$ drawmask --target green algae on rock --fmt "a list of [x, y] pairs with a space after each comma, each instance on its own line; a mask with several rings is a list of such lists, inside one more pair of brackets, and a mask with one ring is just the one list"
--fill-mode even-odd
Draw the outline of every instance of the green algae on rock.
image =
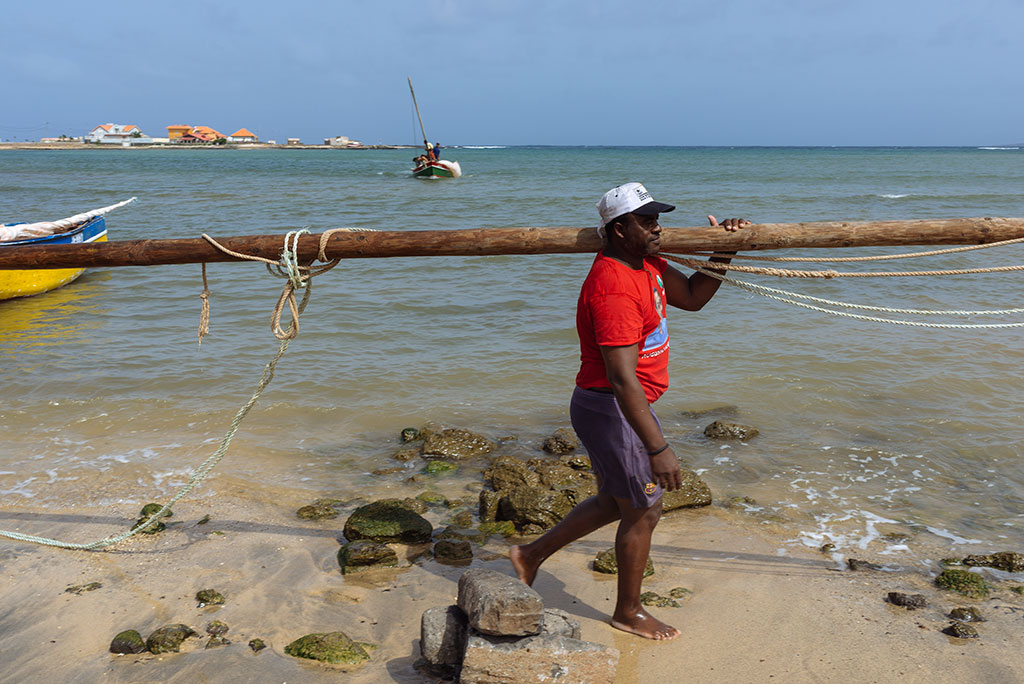
[[1017, 553], [1006, 551], [985, 555], [972, 555], [965, 557], [962, 561], [964, 565], [971, 566], [979, 566], [990, 567], [1007, 572], [1015, 573], [1020, 572], [1024, 572], [1024, 554]]
[[253, 652], [257, 654], [261, 651], [266, 648], [266, 644], [262, 639], [258, 638], [254, 638], [248, 642], [248, 645]]
[[439, 561], [449, 561], [458, 562], [471, 560], [473, 556], [472, 548], [470, 542], [457, 539], [441, 539], [433, 546], [433, 556]]
[[705, 428], [704, 435], [710, 439], [725, 440], [736, 440], [745, 441], [759, 435], [759, 430], [754, 427], [720, 421], [715, 421]]
[[408, 427], [401, 430], [400, 437], [402, 442], [409, 442], [417, 440], [420, 436], [420, 431], [416, 428]]
[[357, 665], [369, 660], [369, 656], [364, 647], [347, 636], [344, 632], [337, 631], [326, 633], [312, 633], [299, 638], [287, 645], [284, 650], [286, 654], [300, 658], [310, 659], [332, 664], [340, 664]]
[[141, 636], [136, 630], [126, 630], [117, 634], [111, 642], [109, 649], [110, 653], [121, 654], [136, 654], [141, 653], [147, 650], [146, 643]]
[[712, 504], [712, 494], [708, 485], [693, 471], [683, 468], [681, 472], [682, 483], [680, 488], [671, 492], [665, 491], [662, 497], [663, 511], [670, 511], [682, 508], [692, 508], [706, 506]]
[[313, 520], [332, 519], [338, 517], [339, 513], [335, 507], [327, 503], [321, 502], [317, 502], [301, 507], [295, 512], [299, 518]]
[[231, 644], [232, 642], [226, 638], [222, 636], [218, 635], [212, 635], [208, 640], [204, 648], [209, 649], [226, 646]]
[[672, 598], [662, 596], [652, 591], [644, 592], [640, 595], [640, 602], [645, 606], [660, 607], [669, 607], [676, 608], [680, 607], [680, 603]]
[[563, 455], [575, 452], [579, 445], [577, 436], [571, 428], [559, 428], [549, 437], [542, 443], [542, 448], [545, 452], [557, 455]]
[[363, 506], [355, 510], [347, 520], [343, 530], [344, 536], [351, 541], [366, 539], [382, 542], [423, 543], [430, 541], [433, 530], [431, 523], [401, 503], [394, 500], [381, 500]]
[[342, 574], [350, 574], [376, 568], [397, 567], [398, 563], [397, 553], [385, 544], [371, 540], [357, 540], [344, 544], [338, 551], [337, 558]]
[[459, 466], [457, 464], [444, 460], [432, 460], [427, 463], [422, 472], [426, 474], [439, 474], [457, 471]]
[[483, 522], [478, 525], [477, 529], [485, 536], [495, 535], [499, 535], [503, 537], [508, 537], [514, 535], [516, 531], [513, 521], [498, 521], [494, 522]]
[[964, 639], [965, 638], [979, 638], [979, 633], [973, 626], [960, 622], [951, 622], [942, 632], [952, 637]]
[[948, 617], [961, 622], [985, 622], [987, 621], [975, 607], [958, 607], [951, 610]]
[[970, 598], [983, 598], [989, 595], [991, 587], [981, 576], [966, 570], [951, 568], [946, 568], [935, 579], [935, 583], [938, 587], [955, 592]]
[[[143, 519], [147, 519], [160, 511], [163, 507], [163, 505], [158, 503], [148, 503], [140, 510], [140, 515]], [[169, 518], [173, 516], [172, 510], [168, 509], [161, 517]]]
[[[614, 546], [597, 554], [593, 563], [593, 569], [597, 572], [608, 574], [617, 574], [617, 560]], [[645, 578], [655, 574], [653, 563], [648, 557], [643, 576]]]
[[149, 651], [154, 654], [168, 653], [172, 652], [176, 653], [180, 651], [180, 645], [187, 638], [200, 636], [199, 634], [186, 625], [178, 623], [166, 625], [155, 630], [146, 640], [146, 646]]
[[213, 620], [207, 624], [205, 632], [212, 636], [221, 636], [228, 632], [230, 628], [227, 624], [219, 620]]
[[199, 603], [201, 607], [205, 605], [223, 605], [225, 602], [224, 596], [214, 589], [204, 589], [197, 592], [194, 599]]

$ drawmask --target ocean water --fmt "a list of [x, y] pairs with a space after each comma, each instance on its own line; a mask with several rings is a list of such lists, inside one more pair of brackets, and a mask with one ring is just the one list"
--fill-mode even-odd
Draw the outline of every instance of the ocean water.
[[[788, 543], [818, 545], [830, 540], [851, 553], [868, 548], [901, 559], [972, 541], [995, 548], [1024, 546], [1024, 440], [1021, 329], [928, 329], [835, 318], [724, 287], [701, 313], [670, 312], [672, 387], [655, 407], [678, 454], [707, 480], [719, 501], [749, 496], [732, 511], [738, 518], [779, 531]], [[1016, 149], [770, 148], [506, 148], [446, 150], [466, 174], [453, 182], [410, 178], [412, 150], [117, 150], [0, 152], [0, 220], [49, 220], [135, 196], [139, 201], [108, 216], [110, 239], [248, 235], [348, 227], [395, 230], [594, 225], [600, 193], [618, 183], [639, 179], [659, 199], [679, 206], [661, 222], [669, 226], [702, 225], [709, 213], [759, 222], [1024, 216], [1024, 151]], [[317, 280], [297, 338], [278, 367], [274, 382], [243, 425], [227, 457], [195, 497], [202, 498], [228, 483], [270, 498], [285, 490], [316, 496], [421, 492], [425, 484], [405, 482], [415, 470], [381, 476], [369, 472], [390, 465], [400, 429], [430, 421], [474, 429], [492, 438], [515, 436], [515, 448], [528, 455], [556, 428], [568, 425], [567, 405], [578, 362], [573, 310], [590, 255], [351, 259]], [[200, 347], [196, 342], [202, 285], [199, 265], [92, 269], [72, 285], [46, 295], [0, 303], [0, 501], [11, 506], [114, 506], [134, 514], [134, 504], [171, 495], [215, 448], [277, 347], [268, 323], [282, 283], [256, 264], [211, 264], [211, 332]], [[1020, 272], [971, 276], [800, 281], [745, 277], [755, 282], [826, 298], [890, 307], [977, 310], [1022, 307]], [[1024, 248], [1014, 246], [908, 262], [838, 266], [842, 270], [970, 267], [1024, 263]], [[716, 443], [702, 437], [705, 425], [718, 417], [758, 427], [760, 435], [746, 443]], [[469, 466], [430, 487], [464, 493], [480, 476]], [[905, 544], [880, 539], [885, 531], [905, 531], [913, 540]], [[967, 322], [1024, 322], [1018, 317], [970, 317]], [[840, 256], [885, 253], [886, 249], [857, 249]]]

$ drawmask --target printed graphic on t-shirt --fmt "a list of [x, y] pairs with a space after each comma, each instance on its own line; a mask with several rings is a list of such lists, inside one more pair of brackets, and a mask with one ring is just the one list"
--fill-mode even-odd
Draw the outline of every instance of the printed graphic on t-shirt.
[[652, 287], [654, 306], [660, 320], [657, 328], [648, 335], [643, 341], [640, 351], [640, 358], [651, 358], [660, 354], [668, 349], [668, 334], [663, 295], [663, 283], [659, 274], [655, 274], [653, 279], [657, 285]]

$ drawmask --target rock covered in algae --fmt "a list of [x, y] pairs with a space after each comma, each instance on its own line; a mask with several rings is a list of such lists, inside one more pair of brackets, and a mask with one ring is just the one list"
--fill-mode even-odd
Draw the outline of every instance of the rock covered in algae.
[[399, 502], [383, 500], [365, 505], [355, 510], [345, 523], [343, 532], [345, 537], [351, 541], [366, 539], [381, 542], [422, 543], [430, 541], [433, 529], [429, 521]]
[[338, 517], [339, 513], [334, 506], [327, 503], [318, 501], [300, 508], [295, 512], [299, 518], [313, 520], [332, 519]]
[[684, 508], [690, 508], [706, 506], [712, 504], [712, 494], [708, 485], [694, 472], [684, 468], [681, 472], [681, 487], [677, 490], [664, 492], [662, 498], [662, 505], [664, 512]]
[[400, 438], [402, 442], [409, 442], [414, 441], [420, 437], [420, 431], [416, 428], [408, 427], [401, 430]]
[[[597, 554], [593, 563], [593, 569], [598, 572], [606, 574], [617, 574], [617, 560], [614, 546]], [[651, 576], [655, 572], [653, 564], [650, 558], [648, 558], [643, 575], [644, 578]]]
[[285, 648], [285, 653], [294, 657], [310, 659], [332, 664], [344, 664], [353, 665], [362, 663], [370, 659], [364, 647], [347, 636], [344, 632], [337, 631], [326, 633], [312, 633], [299, 638], [289, 644]]
[[231, 641], [224, 637], [220, 635], [212, 635], [208, 640], [204, 648], [208, 649], [226, 646], [231, 644]]
[[449, 461], [443, 460], [432, 460], [427, 463], [423, 470], [424, 474], [438, 474], [452, 472], [458, 470], [458, 465]]
[[723, 440], [736, 440], [745, 441], [759, 434], [759, 430], [755, 427], [721, 421], [716, 420], [705, 428], [704, 435], [710, 439]]
[[640, 595], [640, 602], [645, 606], [660, 607], [668, 607], [677, 608], [681, 605], [675, 600], [673, 598], [662, 596], [652, 591], [644, 592]]
[[102, 588], [102, 584], [99, 582], [92, 582], [82, 585], [73, 585], [66, 588], [64, 593], [71, 593], [79, 595], [85, 592], [93, 591], [97, 589]]
[[262, 639], [258, 638], [254, 638], [248, 642], [248, 645], [253, 652], [258, 654], [261, 651], [266, 648], [266, 644]]
[[452, 525], [447, 527], [439, 533], [438, 539], [459, 540], [480, 544], [484, 542], [486, 537], [480, 530], [469, 527], [463, 528]]
[[534, 487], [539, 487], [541, 483], [540, 476], [529, 468], [528, 464], [510, 455], [502, 455], [495, 459], [484, 473], [485, 478], [496, 492], [511, 491], [523, 486]]
[[199, 637], [199, 634], [186, 625], [178, 623], [166, 625], [159, 628], [149, 635], [146, 641], [146, 647], [151, 653], [156, 654], [175, 652], [179, 652], [181, 643], [188, 637]]
[[[147, 519], [160, 511], [163, 507], [163, 505], [158, 503], [148, 503], [140, 510], [140, 515], [143, 519]], [[172, 510], [168, 509], [161, 517], [169, 518], [173, 516]]]
[[982, 577], [969, 571], [955, 568], [947, 568], [936, 577], [935, 584], [940, 588], [952, 591], [971, 598], [984, 598], [990, 593], [991, 587]]
[[957, 607], [950, 611], [949, 617], [960, 622], [985, 622], [987, 621], [978, 610], [972, 607]]
[[893, 605], [907, 608], [909, 610], [914, 610], [928, 606], [925, 595], [920, 594], [914, 594], [910, 595], [899, 592], [889, 592], [887, 596], [887, 601]]
[[212, 636], [221, 636], [227, 633], [230, 629], [227, 624], [219, 620], [213, 620], [206, 625], [206, 633]]
[[339, 550], [337, 557], [342, 574], [350, 574], [375, 568], [390, 567], [398, 567], [397, 553], [385, 544], [371, 540], [357, 540], [343, 545]]
[[965, 557], [962, 561], [964, 565], [971, 566], [980, 566], [989, 567], [1012, 573], [1024, 572], [1024, 554], [1005, 551], [986, 555], [972, 555]]
[[574, 431], [569, 428], [559, 428], [549, 437], [542, 443], [542, 448], [545, 452], [557, 455], [563, 455], [575, 452], [579, 445], [578, 439]]
[[516, 531], [513, 521], [498, 521], [494, 522], [483, 522], [479, 524], [477, 529], [485, 536], [496, 535], [507, 537], [514, 535]]
[[979, 633], [973, 626], [960, 622], [951, 622], [946, 628], [942, 630], [943, 633], [956, 638], [979, 638]]
[[480, 435], [467, 430], [455, 428], [450, 428], [435, 432], [431, 432], [425, 437], [422, 452], [424, 457], [446, 458], [456, 460], [461, 460], [486, 455], [496, 448], [496, 444]]
[[197, 592], [194, 599], [199, 603], [201, 607], [205, 605], [223, 605], [225, 602], [224, 596], [214, 589], [204, 589]]
[[121, 654], [136, 654], [141, 653], [147, 650], [146, 643], [141, 636], [136, 630], [126, 630], [117, 634], [111, 642], [109, 649], [110, 653]]
[[520, 529], [532, 524], [544, 529], [553, 528], [573, 507], [573, 503], [564, 491], [555, 491], [539, 487], [521, 486], [507, 493], [499, 502], [499, 518], [513, 521]]

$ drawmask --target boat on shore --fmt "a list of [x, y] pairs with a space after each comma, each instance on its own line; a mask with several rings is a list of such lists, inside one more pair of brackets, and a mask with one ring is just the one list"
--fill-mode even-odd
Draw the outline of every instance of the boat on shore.
[[[104, 215], [112, 210], [129, 203], [136, 198], [132, 198], [124, 202], [52, 222], [0, 224], [0, 250], [18, 247], [81, 244], [107, 241], [107, 228]], [[84, 272], [86, 268], [35, 268], [27, 269], [0, 270], [0, 300], [31, 296], [47, 292], [71, 283]]]
[[408, 82], [416, 113], [423, 137], [424, 151], [413, 160], [415, 165], [412, 171], [413, 177], [422, 178], [457, 178], [463, 174], [459, 162], [440, 159], [434, 157], [436, 151], [427, 138], [411, 81], [409, 77]]

